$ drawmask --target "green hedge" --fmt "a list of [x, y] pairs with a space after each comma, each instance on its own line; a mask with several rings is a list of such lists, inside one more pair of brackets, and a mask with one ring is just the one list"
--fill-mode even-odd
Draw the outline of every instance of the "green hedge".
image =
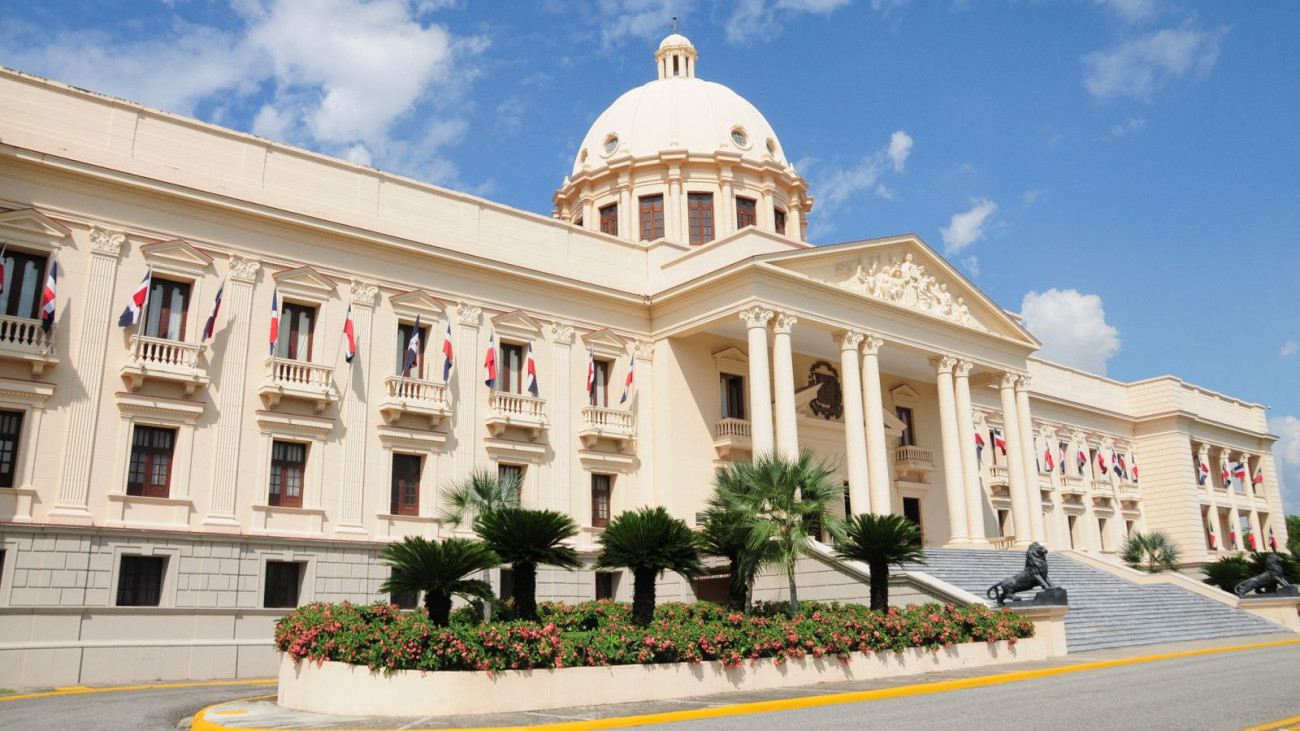
[[1009, 610], [993, 611], [981, 605], [962, 608], [933, 604], [874, 612], [864, 606], [804, 602], [794, 618], [760, 610], [753, 615], [730, 613], [722, 606], [709, 603], [658, 605], [652, 625], [639, 629], [630, 623], [630, 605], [603, 600], [572, 605], [545, 603], [539, 607], [542, 622], [498, 621], [486, 624], [457, 623], [441, 628], [431, 625], [423, 610], [404, 613], [392, 605], [309, 604], [278, 620], [275, 635], [276, 648], [297, 660], [338, 661], [386, 670], [473, 670], [495, 672], [502, 670], [683, 662], [720, 661], [731, 667], [762, 658], [774, 658], [779, 663], [795, 657], [835, 657], [847, 664], [855, 652], [901, 651], [914, 646], [934, 650], [966, 642], [1014, 641], [1033, 636], [1033, 623]]

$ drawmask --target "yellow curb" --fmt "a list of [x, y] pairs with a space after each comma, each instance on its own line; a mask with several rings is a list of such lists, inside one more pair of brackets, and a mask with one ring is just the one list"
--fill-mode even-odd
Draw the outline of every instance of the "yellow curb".
[[[924, 695], [966, 689], [984, 687], [1038, 678], [1156, 661], [1300, 644], [1300, 638], [1265, 643], [1185, 651], [1021, 671], [930, 683], [923, 683], [884, 689], [850, 692], [798, 698], [735, 704], [726, 706], [642, 715], [525, 726], [466, 728], [459, 731], [591, 731], [791, 710], [795, 710], [869, 701]], [[231, 726], [207, 721], [206, 714], [218, 706], [255, 699], [243, 699], [209, 706], [196, 713], [190, 731], [275, 731], [271, 729]], [[1269, 726], [1260, 727], [1261, 731], [1278, 729], [1297, 719], [1288, 719]]]
[[254, 679], [250, 680], [220, 681], [144, 685], [103, 688], [91, 688], [83, 686], [74, 686], [59, 688], [53, 691], [16, 695], [0, 696], [0, 702], [24, 699], [113, 692], [178, 688], [216, 686], [245, 685], [257, 685], [278, 683], [278, 679]]
[[1284, 731], [1287, 729], [1300, 728], [1300, 716], [1297, 716], [1263, 725], [1248, 728], [1244, 731]]

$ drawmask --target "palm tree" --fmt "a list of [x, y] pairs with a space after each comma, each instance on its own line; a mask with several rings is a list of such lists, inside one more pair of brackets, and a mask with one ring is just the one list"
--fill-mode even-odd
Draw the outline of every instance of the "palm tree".
[[521, 484], [518, 475], [505, 475], [485, 470], [474, 470], [466, 479], [446, 485], [440, 491], [445, 507], [440, 511], [439, 519], [458, 527], [472, 522], [475, 516], [499, 508], [520, 505]]
[[536, 581], [537, 567], [543, 565], [557, 566], [570, 570], [581, 567], [582, 563], [575, 549], [561, 543], [579, 534], [578, 524], [566, 514], [550, 510], [534, 510], [515, 507], [502, 507], [479, 514], [474, 523], [474, 530], [503, 561], [511, 564], [514, 575], [514, 599], [521, 619], [536, 621], [538, 617], [536, 599]]
[[1126, 540], [1121, 549], [1121, 559], [1132, 568], [1143, 570], [1149, 573], [1157, 573], [1163, 570], [1174, 571], [1180, 556], [1180, 548], [1165, 532], [1155, 531], [1150, 533], [1135, 532]]
[[851, 517], [847, 522], [845, 538], [836, 549], [837, 556], [843, 559], [861, 561], [867, 565], [870, 573], [870, 609], [887, 612], [889, 604], [889, 566], [910, 563], [925, 564], [925, 555], [921, 543], [921, 533], [918, 525], [904, 516], [861, 514]]
[[453, 596], [474, 597], [490, 600], [492, 596], [491, 586], [482, 580], [464, 578], [470, 574], [492, 568], [500, 563], [499, 557], [484, 543], [463, 538], [446, 538], [441, 543], [416, 536], [408, 536], [403, 541], [385, 546], [381, 553], [381, 561], [391, 568], [390, 576], [380, 588], [385, 592], [425, 592], [424, 604], [431, 621], [437, 626], [447, 626], [449, 619]]
[[632, 572], [634, 580], [633, 623], [639, 626], [647, 626], [652, 621], [655, 604], [655, 581], [667, 569], [689, 579], [705, 571], [699, 557], [699, 539], [684, 521], [673, 517], [661, 506], [620, 513], [607, 525], [598, 540], [603, 549], [595, 565], [596, 569], [627, 568]]
[[745, 478], [749, 462], [739, 462], [718, 468], [714, 478], [714, 492], [709, 501], [700, 535], [704, 552], [727, 558], [729, 571], [728, 608], [734, 612], [746, 612], [749, 607], [753, 583], [762, 566], [775, 562], [774, 545], [770, 542], [756, 548], [751, 545], [748, 522], [752, 511], [741, 507], [742, 496], [749, 496], [752, 502], [754, 490]]
[[842, 503], [843, 488], [832, 480], [833, 469], [806, 450], [793, 460], [771, 455], [761, 455], [752, 462], [734, 464], [730, 468], [734, 473], [716, 481], [714, 503], [728, 511], [743, 514], [750, 549], [761, 553], [764, 563], [779, 566], [786, 574], [790, 592], [790, 611], [792, 616], [799, 610], [795, 570], [796, 562], [803, 554], [809, 540], [818, 537], [817, 529], [824, 531], [835, 541], [843, 535], [843, 521], [832, 509]]

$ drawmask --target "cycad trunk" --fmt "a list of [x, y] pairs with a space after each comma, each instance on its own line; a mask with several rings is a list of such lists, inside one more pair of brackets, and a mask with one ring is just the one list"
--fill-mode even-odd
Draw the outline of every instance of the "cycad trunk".
[[656, 599], [656, 571], [643, 569], [634, 572], [633, 623], [638, 626], [647, 626], [652, 622]]
[[512, 566], [514, 574], [514, 599], [520, 620], [538, 621], [536, 597], [536, 565], [528, 563], [516, 563]]
[[868, 566], [870, 573], [870, 606], [871, 610], [887, 611], [889, 606], [888, 588], [888, 565], [884, 562], [870, 562]]
[[795, 562], [791, 561], [787, 566], [787, 572], [790, 595], [790, 616], [793, 617], [798, 613], [799, 607], [797, 588], [795, 577]]
[[452, 599], [450, 595], [430, 591], [425, 594], [425, 608], [434, 626], [446, 627], [449, 623], [449, 616], [451, 611]]
[[739, 562], [734, 559], [729, 561], [729, 568], [730, 574], [728, 588], [728, 608], [731, 612], [742, 613], [746, 611], [749, 589], [742, 575]]

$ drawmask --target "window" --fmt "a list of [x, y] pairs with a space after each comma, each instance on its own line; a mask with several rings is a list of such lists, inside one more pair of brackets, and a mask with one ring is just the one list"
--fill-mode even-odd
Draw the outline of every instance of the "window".
[[517, 488], [516, 500], [517, 504], [522, 504], [522, 497], [524, 474], [524, 467], [520, 465], [510, 464], [498, 464], [498, 478], [503, 481], [513, 481]]
[[518, 394], [523, 392], [524, 374], [524, 357], [523, 346], [509, 343], [502, 343], [500, 347], [501, 391]]
[[713, 226], [713, 197], [711, 193], [688, 193], [689, 240], [690, 244], [700, 244], [709, 242], [714, 239]]
[[915, 437], [913, 415], [913, 410], [909, 407], [895, 406], [896, 416], [903, 422], [904, 427], [898, 438], [898, 446], [916, 446]]
[[303, 564], [299, 562], [267, 561], [265, 568], [265, 577], [263, 607], [268, 608], [292, 608], [298, 605]]
[[618, 207], [616, 203], [599, 208], [600, 232], [616, 236], [618, 235]]
[[127, 485], [127, 495], [164, 498], [169, 496], [170, 473], [172, 466], [176, 433], [175, 429], [144, 426], [136, 425], [134, 429], [132, 448]]
[[774, 231], [779, 234], [784, 235], [786, 231], [786, 211], [779, 209], [774, 209]]
[[314, 324], [316, 316], [316, 308], [309, 306], [286, 302], [283, 306], [279, 328], [279, 340], [277, 346], [277, 356], [291, 360], [310, 361], [312, 352]]
[[415, 591], [400, 591], [390, 593], [390, 602], [400, 608], [398, 609], [409, 610], [414, 609], [418, 606], [419, 592]]
[[186, 332], [186, 316], [190, 299], [191, 284], [183, 282], [179, 282], [153, 277], [147, 307], [144, 330], [145, 336], [183, 342]]
[[579, 214], [573, 220], [573, 225], [579, 227], [583, 227], [584, 223], [583, 215]]
[[272, 458], [268, 499], [268, 505], [286, 507], [301, 507], [307, 448], [307, 444], [275, 440], [272, 445]]
[[159, 606], [166, 559], [166, 557], [122, 556], [119, 569], [116, 605], [121, 606]]
[[613, 572], [595, 572], [595, 599], [600, 600], [604, 599], [613, 600], [615, 597], [616, 581], [616, 574]]
[[392, 463], [391, 515], [415, 516], [419, 514], [419, 494], [422, 469], [422, 457], [410, 454], [394, 453]]
[[746, 226], [753, 226], [757, 224], [757, 212], [756, 201], [750, 198], [736, 197], [737, 230]]
[[664, 237], [664, 204], [662, 195], [653, 195], [640, 197], [640, 214], [641, 240], [656, 240]]
[[[903, 497], [903, 514], [905, 518], [915, 524], [918, 529], [922, 529], [921, 506], [920, 499], [912, 497]], [[922, 539], [918, 539], [918, 545]]]
[[617, 147], [620, 139], [615, 135], [611, 134], [605, 140], [602, 148], [605, 155], [609, 155], [613, 153]]
[[0, 303], [3, 307], [3, 314], [8, 316], [32, 319], [38, 318], [39, 304], [43, 288], [47, 257], [10, 250], [4, 256], [3, 292], [0, 296]]
[[0, 487], [13, 487], [16, 479], [16, 466], [18, 454], [18, 447], [24, 412], [14, 411], [0, 411]]
[[749, 142], [746, 132], [743, 128], [738, 127], [732, 129], [731, 136], [734, 144], [739, 147], [746, 148]]
[[612, 479], [611, 475], [593, 474], [591, 484], [592, 507], [591, 511], [592, 517], [591, 522], [593, 527], [603, 527], [607, 525], [610, 519]]
[[516, 583], [514, 569], [504, 568], [500, 570], [500, 583], [499, 596], [502, 601], [513, 599], [515, 596], [515, 587]]
[[425, 354], [428, 341], [430, 328], [426, 326], [420, 326], [420, 337], [417, 347], [417, 361], [408, 371], [403, 369], [408, 348], [414, 329], [414, 324], [399, 323], [398, 332], [399, 337], [397, 362], [395, 366], [397, 374], [410, 378], [424, 379], [426, 373], [425, 362]]
[[592, 400], [593, 405], [599, 407], [609, 407], [609, 402], [608, 388], [612, 367], [612, 363], [607, 360], [594, 360], [594, 397]]
[[849, 484], [847, 480], [842, 482], [843, 496], [843, 513], [845, 518], [851, 517], [853, 515], [852, 511], [851, 496], [849, 490]]
[[744, 377], [737, 375], [724, 374], [720, 375], [721, 418], [745, 419], [744, 393]]

